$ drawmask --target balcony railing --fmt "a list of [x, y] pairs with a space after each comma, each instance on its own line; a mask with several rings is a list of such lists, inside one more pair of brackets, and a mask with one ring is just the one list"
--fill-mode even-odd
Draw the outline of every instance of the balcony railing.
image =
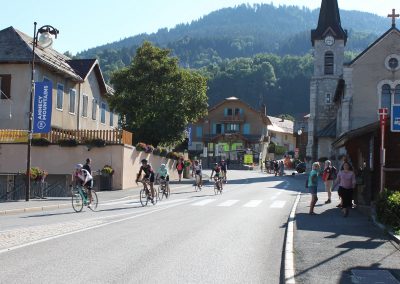
[[[34, 134], [32, 138], [46, 138], [52, 143], [56, 144], [59, 140], [70, 139], [75, 139], [79, 143], [84, 144], [86, 140], [100, 139], [104, 140], [108, 144], [125, 144], [132, 145], [133, 139], [132, 133], [124, 130], [115, 129], [113, 130], [69, 130], [54, 128], [52, 128], [51, 132], [46, 134]], [[27, 132], [26, 130], [16, 130], [0, 129], [0, 143], [27, 143], [28, 139]]]
[[231, 123], [238, 122], [236, 123], [245, 122], [245, 116], [243, 115], [227, 115], [229, 116], [224, 116], [221, 120], [221, 122], [227, 123]]

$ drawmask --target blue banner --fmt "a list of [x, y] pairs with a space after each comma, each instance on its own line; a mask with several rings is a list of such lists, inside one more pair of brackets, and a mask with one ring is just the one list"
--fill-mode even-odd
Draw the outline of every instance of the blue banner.
[[188, 137], [188, 146], [192, 146], [192, 128], [190, 125], [187, 129]]
[[391, 124], [391, 128], [392, 132], [400, 132], [400, 105], [395, 105], [392, 107]]
[[35, 82], [34, 106], [33, 119], [33, 133], [47, 133], [51, 131], [51, 125], [52, 103], [52, 81], [45, 81], [43, 82]]

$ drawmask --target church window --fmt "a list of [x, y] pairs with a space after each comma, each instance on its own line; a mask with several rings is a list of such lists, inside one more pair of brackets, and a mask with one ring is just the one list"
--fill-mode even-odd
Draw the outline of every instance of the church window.
[[397, 85], [395, 89], [394, 99], [393, 104], [400, 105], [400, 85]]
[[331, 105], [332, 101], [331, 94], [326, 94], [325, 101], [325, 103], [329, 105], [330, 103]]
[[325, 75], [333, 75], [334, 73], [334, 56], [333, 52], [329, 51], [325, 53]]
[[398, 67], [399, 63], [397, 59], [398, 58], [391, 58], [388, 62], [390, 69], [396, 69]]
[[389, 113], [390, 115], [391, 107], [391, 88], [389, 84], [386, 84], [382, 86], [381, 97], [381, 103], [380, 107], [383, 108], [388, 108]]

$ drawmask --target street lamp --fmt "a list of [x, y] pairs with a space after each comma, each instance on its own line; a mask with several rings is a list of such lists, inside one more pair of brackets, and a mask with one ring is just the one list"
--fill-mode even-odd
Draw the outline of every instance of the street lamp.
[[30, 190], [31, 186], [30, 181], [31, 155], [32, 130], [33, 122], [33, 98], [35, 90], [34, 74], [35, 72], [35, 49], [39, 44], [42, 48], [46, 48], [51, 46], [53, 41], [52, 36], [56, 39], [59, 32], [56, 28], [49, 25], [45, 25], [37, 30], [37, 24], [38, 23], [34, 22], [34, 35], [32, 45], [32, 53], [31, 76], [31, 88], [30, 92], [29, 115], [28, 120], [29, 124], [28, 129], [28, 139], [27, 162], [27, 185], [25, 195], [25, 200], [29, 202], [30, 194]]
[[297, 133], [299, 137], [299, 158], [300, 160], [300, 155], [302, 151], [302, 135], [304, 130], [304, 126], [302, 126], [297, 132]]

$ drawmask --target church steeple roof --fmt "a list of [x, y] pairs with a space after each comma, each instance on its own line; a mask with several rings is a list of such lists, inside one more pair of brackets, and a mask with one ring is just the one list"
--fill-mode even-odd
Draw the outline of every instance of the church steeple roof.
[[322, 0], [317, 29], [311, 30], [311, 40], [314, 47], [315, 40], [323, 39], [326, 35], [330, 33], [335, 38], [344, 40], [346, 45], [347, 39], [347, 30], [342, 29], [341, 23], [340, 14], [337, 0]]

